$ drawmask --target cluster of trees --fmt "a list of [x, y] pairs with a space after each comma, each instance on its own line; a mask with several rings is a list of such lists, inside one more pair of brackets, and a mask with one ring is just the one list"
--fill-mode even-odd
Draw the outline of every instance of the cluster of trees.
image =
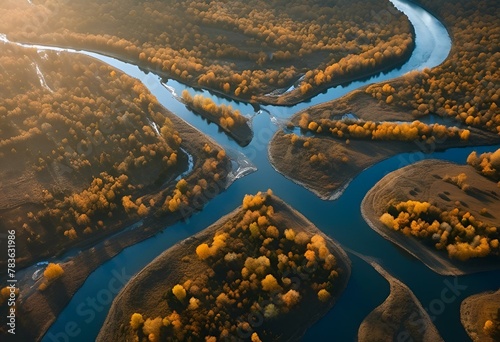
[[432, 1], [428, 0], [417, 1], [437, 14], [445, 23], [453, 39], [454, 46], [445, 62], [432, 69], [426, 69], [421, 72], [414, 72], [390, 83], [394, 90], [390, 92], [384, 91], [381, 84], [374, 85], [367, 88], [366, 92], [378, 99], [413, 111], [414, 115], [419, 116], [435, 113], [441, 116], [453, 118], [468, 125], [478, 127], [500, 133], [500, 111], [498, 107], [500, 96], [500, 88], [497, 81], [499, 62], [497, 47], [500, 43], [500, 28], [498, 24], [498, 16], [490, 8], [496, 8], [496, 0], [484, 0], [473, 2], [462, 0], [457, 1], [449, 0]]
[[64, 270], [61, 266], [60, 264], [53, 263], [49, 263], [43, 273], [43, 280], [39, 286], [38, 288], [41, 292], [47, 289], [47, 287], [64, 274]]
[[[102, 1], [90, 4], [82, 0], [53, 5], [51, 0], [42, 0], [35, 6], [26, 6], [22, 14], [15, 8], [6, 5], [5, 12], [17, 16], [17, 20], [8, 21], [0, 26], [15, 39], [64, 44], [105, 51], [135, 60], [148, 67], [185, 82], [212, 88], [236, 97], [251, 98], [255, 95], [263, 95], [277, 88], [287, 87], [306, 73], [298, 92], [306, 93], [313, 88], [374, 70], [395, 61], [402, 61], [414, 45], [409, 20], [386, 0], [361, 1], [333, 0], [305, 4], [298, 0], [284, 2], [280, 0], [266, 1], [261, 0], [233, 1], [230, 6], [224, 1], [160, 1], [152, 2], [127, 0], [116, 6], [113, 1]], [[29, 30], [20, 33], [19, 28], [37, 20], [39, 14], [48, 12], [42, 25], [29, 25]], [[49, 15], [53, 8], [57, 8], [57, 15]], [[381, 18], [380, 13], [388, 13]]]
[[18, 234], [18, 243], [27, 261], [30, 254], [48, 253], [53, 248], [60, 249], [86, 239], [96, 239], [96, 233], [106, 235], [127, 223], [152, 214], [167, 214], [173, 211], [164, 210], [164, 203], [175, 197], [175, 177], [188, 167], [186, 150], [201, 157], [186, 180], [190, 183], [187, 200], [194, 194], [202, 194], [210, 182], [223, 180], [227, 170], [225, 151], [216, 149], [210, 141], [203, 149], [202, 139], [184, 143], [169, 115], [141, 83], [111, 68], [82, 56], [47, 52], [47, 59], [41, 56], [35, 51], [7, 44], [0, 57], [2, 90], [2, 100], [0, 104], [0, 172], [3, 182], [0, 186], [5, 195], [0, 201], [0, 208], [7, 210], [14, 207], [19, 209], [3, 213], [10, 229], [15, 229]]
[[[131, 209], [131, 205], [127, 205], [125, 199], [129, 199], [131, 196], [120, 196], [124, 193], [128, 193], [135, 188], [128, 183], [128, 176], [122, 174], [118, 177], [114, 177], [103, 171], [98, 177], [94, 178], [88, 188], [80, 192], [75, 192], [69, 195], [59, 199], [49, 194], [44, 202], [45, 209], [34, 214], [30, 211], [27, 216], [28, 220], [28, 225], [24, 228], [32, 227], [45, 220], [49, 220], [57, 224], [56, 231], [61, 233], [69, 239], [74, 240], [78, 238], [79, 234], [90, 234], [97, 230], [106, 229], [105, 222], [112, 218], [114, 213], [117, 214], [124, 209], [128, 214]], [[147, 210], [144, 205], [138, 199], [138, 204], [134, 208], [139, 216], [145, 216]], [[27, 239], [29, 243], [39, 242], [40, 236], [35, 237], [31, 236]]]
[[467, 179], [467, 175], [465, 173], [461, 173], [456, 176], [452, 176], [446, 175], [443, 178], [444, 181], [455, 185], [464, 191], [468, 191], [470, 188], [470, 184], [466, 183]]
[[222, 104], [218, 105], [210, 98], [198, 94], [193, 97], [188, 90], [183, 90], [182, 94], [182, 98], [185, 104], [194, 111], [204, 115], [208, 119], [218, 124], [222, 129], [231, 131], [248, 124], [248, 120], [245, 116], [241, 115], [240, 111], [234, 109], [229, 105]]
[[456, 127], [448, 127], [444, 125], [436, 124], [427, 125], [417, 120], [410, 123], [390, 122], [379, 122], [356, 120], [332, 120], [323, 118], [316, 121], [312, 120], [308, 113], [303, 113], [300, 118], [298, 124], [301, 129], [310, 131], [316, 134], [329, 134], [338, 138], [350, 138], [380, 140], [415, 141], [424, 141], [430, 143], [437, 139], [452, 138], [464, 140], [468, 140], [470, 135], [470, 131], [466, 129], [460, 129]]
[[479, 157], [475, 151], [474, 151], [468, 156], [467, 161], [468, 164], [473, 167], [477, 170], [483, 175], [495, 181], [498, 181], [500, 187], [500, 149], [493, 152], [483, 153]]
[[[322, 236], [277, 224], [273, 207], [269, 202], [270, 191], [245, 196], [242, 208], [235, 221], [229, 221], [208, 241], [197, 246], [191, 257], [204, 264], [206, 271], [193, 277], [183, 276], [178, 283], [168, 288], [164, 296], [169, 308], [162, 316], [150, 317], [145, 313], [133, 313], [130, 318], [130, 330], [134, 337], [140, 341], [181, 340], [204, 340], [212, 341], [237, 338], [251, 337], [252, 341], [260, 341], [261, 337], [273, 338], [272, 327], [267, 323], [272, 320], [274, 324], [284, 323], [306, 299], [316, 301], [307, 305], [326, 305], [331, 299], [339, 275], [335, 258]], [[256, 324], [250, 317], [262, 318], [262, 324]]]
[[410, 33], [403, 33], [391, 37], [389, 41], [379, 44], [369, 50], [361, 52], [358, 54], [350, 54], [336, 62], [329, 65], [324, 69], [311, 70], [306, 73], [304, 78], [299, 87], [301, 93], [306, 94], [311, 90], [316, 87], [327, 85], [333, 82], [339, 82], [350, 78], [354, 78], [358, 75], [368, 74], [375, 70], [384, 68], [399, 61], [413, 49], [413, 39]]
[[[204, 147], [205, 158], [201, 167], [195, 174], [195, 177], [191, 177], [187, 180], [183, 178], [179, 180], [171, 193], [166, 195], [162, 203], [160, 210], [161, 214], [179, 212], [187, 214], [201, 208], [207, 200], [213, 197], [217, 192], [221, 191], [225, 188], [224, 181], [227, 173], [226, 166], [228, 159], [224, 149], [219, 150], [211, 147], [206, 143]], [[205, 193], [211, 193], [211, 195], [205, 195]]]
[[[77, 57], [61, 56], [42, 60], [34, 53], [30, 55], [13, 48], [9, 57], [3, 57], [4, 65], [10, 73], [1, 73], [6, 99], [0, 108], [2, 127], [0, 134], [1, 157], [9, 159], [19, 150], [28, 149], [31, 154], [27, 160], [39, 177], [55, 176], [58, 181], [70, 179], [73, 184], [69, 189], [45, 190], [42, 201], [45, 208], [22, 220], [30, 231], [48, 217], [59, 232], [71, 239], [77, 238], [80, 233], [89, 233], [104, 226], [106, 219], [111, 217], [116, 210], [129, 213], [132, 209], [141, 216], [147, 214], [146, 204], [134, 203], [135, 208], [122, 196], [154, 183], [157, 178], [176, 171], [178, 155], [183, 153], [179, 148], [182, 141], [172, 122], [160, 112], [160, 107], [155, 98], [138, 82], [123, 75], [119, 76], [110, 67], [84, 61]], [[23, 62], [32, 66], [37, 59], [36, 65], [43, 71], [47, 87], [41, 86], [36, 72], [18, 63]], [[68, 71], [61, 68], [64, 61], [73, 66]], [[91, 184], [79, 192], [74, 189], [85, 185], [85, 180]], [[75, 182], [71, 174], [78, 175], [82, 178]], [[25, 170], [19, 170], [18, 177], [24, 174]], [[25, 55], [18, 61], [17, 54]], [[95, 77], [99, 77], [102, 82], [96, 82]], [[23, 79], [23, 85], [19, 84], [19, 79]]]
[[440, 250], [446, 250], [449, 257], [464, 261], [473, 258], [485, 257], [491, 255], [500, 256], [499, 241], [500, 235], [497, 227], [486, 224], [466, 211], [455, 208], [449, 211], [443, 210], [427, 202], [409, 200], [405, 202], [398, 202], [390, 204], [387, 211], [380, 217], [380, 221], [388, 228], [422, 240]]

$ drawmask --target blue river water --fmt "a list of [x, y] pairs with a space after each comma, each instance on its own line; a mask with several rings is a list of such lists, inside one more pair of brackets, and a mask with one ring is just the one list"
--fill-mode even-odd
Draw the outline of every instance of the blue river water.
[[[276, 123], [309, 106], [334, 99], [368, 83], [384, 81], [401, 75], [412, 70], [435, 66], [441, 63], [449, 53], [451, 42], [445, 28], [430, 14], [412, 3], [401, 0], [393, 0], [394, 4], [408, 16], [416, 30], [416, 47], [409, 61], [399, 69], [364, 80], [332, 88], [308, 101], [292, 107], [262, 106], [269, 114], [263, 112], [255, 113], [253, 107], [247, 104], [230, 102], [243, 113], [252, 117], [252, 124], [255, 134], [253, 141], [243, 149], [219, 130], [217, 126], [209, 123], [190, 112], [161, 83], [159, 77], [151, 73], [145, 73], [135, 66], [92, 52], [36, 46], [39, 50], [62, 50], [89, 55], [113, 66], [142, 81], [165, 107], [225, 147], [243, 152], [259, 170], [236, 181], [224, 192], [209, 202], [203, 210], [186, 221], [175, 224], [153, 237], [126, 249], [94, 271], [77, 292], [44, 337], [42, 341], [90, 341], [95, 339], [104, 320], [114, 297], [125, 282], [165, 250], [182, 240], [198, 232], [239, 206], [245, 194], [269, 189], [303, 214], [325, 233], [335, 239], [345, 248], [373, 258], [391, 274], [407, 284], [428, 311], [444, 339], [450, 341], [463, 341], [469, 339], [460, 324], [459, 309], [461, 301], [469, 295], [486, 290], [494, 290], [500, 286], [500, 279], [495, 271], [456, 278], [439, 276], [413, 257], [378, 235], [365, 223], [360, 213], [360, 203], [367, 191], [387, 173], [425, 158], [438, 158], [463, 164], [468, 154], [473, 150], [481, 152], [490, 151], [499, 147], [462, 148], [428, 154], [418, 153], [401, 154], [374, 165], [355, 177], [341, 197], [334, 201], [323, 201], [309, 191], [287, 179], [273, 169], [267, 157], [268, 142], [279, 127]], [[303, 341], [356, 341], [358, 327], [366, 315], [385, 300], [389, 292], [388, 283], [370, 265], [349, 252], [352, 263], [352, 275], [347, 288], [331, 311], [308, 330]], [[177, 82], [169, 80], [166, 85], [178, 94], [184, 89], [194, 90]], [[204, 92], [218, 103], [228, 103], [226, 99]], [[454, 298], [441, 298], [445, 288], [451, 289]]]

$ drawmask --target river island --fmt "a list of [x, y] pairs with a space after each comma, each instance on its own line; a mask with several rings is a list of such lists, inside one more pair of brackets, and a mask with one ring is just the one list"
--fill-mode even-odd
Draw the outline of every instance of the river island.
[[219, 105], [214, 102], [211, 98], [198, 94], [192, 96], [188, 90], [183, 90], [181, 98], [187, 108], [203, 117], [208, 121], [217, 124], [227, 135], [231, 137], [241, 146], [247, 146], [251, 141], [253, 137], [253, 132], [251, 126], [251, 121], [238, 110], [232, 108], [232, 106], [223, 104]]
[[495, 166], [500, 170], [500, 149], [495, 152], [482, 155], [483, 165], [489, 163], [491, 172], [486, 176], [480, 173], [473, 167], [478, 158], [475, 152], [470, 155], [467, 161], [472, 165], [460, 165], [444, 161], [430, 159], [413, 164], [390, 173], [380, 180], [366, 195], [361, 204], [362, 215], [371, 228], [384, 237], [406, 250], [426, 264], [430, 268], [441, 275], [452, 275], [465, 274], [499, 268], [499, 234], [496, 228], [500, 226], [500, 218], [498, 214], [498, 207], [500, 203], [500, 189], [498, 185], [498, 172]]
[[282, 340], [298, 340], [306, 329], [330, 309], [346, 287], [350, 274], [350, 261], [340, 246], [321, 232], [306, 218], [269, 192], [246, 195], [241, 206], [206, 229], [167, 250], [135, 276], [115, 299], [97, 340], [104, 341], [123, 339], [153, 340], [160, 339], [203, 339], [216, 341], [221, 339]]

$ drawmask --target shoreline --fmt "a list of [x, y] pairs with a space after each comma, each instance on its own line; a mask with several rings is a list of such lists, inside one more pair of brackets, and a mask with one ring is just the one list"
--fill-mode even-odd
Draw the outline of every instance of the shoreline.
[[354, 178], [349, 179], [342, 185], [337, 189], [332, 192], [321, 192], [318, 189], [311, 187], [306, 183], [300, 181], [289, 176], [283, 172], [277, 169], [274, 159], [270, 151], [271, 145], [269, 143], [267, 151], [269, 160], [272, 167], [275, 171], [287, 179], [291, 181], [297, 185], [301, 186], [313, 193], [322, 200], [327, 201], [334, 201], [341, 197], [350, 184], [354, 179]]
[[268, 144], [267, 152], [268, 154], [268, 158], [273, 169], [287, 179], [298, 185], [303, 187], [309, 190], [319, 197], [320, 199], [324, 200], [328, 200], [330, 196], [326, 194], [321, 193], [320, 191], [312, 188], [309, 188], [307, 184], [301, 182], [288, 176], [284, 173], [277, 169], [274, 159], [270, 151], [271, 147], [271, 144]]

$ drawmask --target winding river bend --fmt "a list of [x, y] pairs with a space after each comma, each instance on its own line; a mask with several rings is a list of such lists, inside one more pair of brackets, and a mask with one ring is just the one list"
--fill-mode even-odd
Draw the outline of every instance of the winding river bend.
[[[499, 288], [500, 280], [493, 272], [455, 278], [439, 276], [427, 268], [420, 262], [381, 237], [368, 227], [361, 217], [359, 207], [364, 194], [381, 178], [389, 172], [424, 158], [438, 158], [462, 163], [473, 148], [452, 149], [445, 152], [429, 154], [415, 153], [402, 154], [384, 161], [366, 170], [354, 179], [341, 197], [335, 201], [323, 201], [307, 190], [290, 181], [275, 171], [268, 161], [267, 148], [270, 139], [278, 127], [279, 121], [306, 107], [337, 98], [361, 86], [394, 78], [412, 70], [439, 65], [447, 56], [451, 47], [451, 42], [448, 33], [438, 20], [421, 8], [409, 2], [401, 0], [392, 0], [396, 7], [406, 14], [415, 28], [416, 36], [416, 47], [409, 61], [400, 68], [361, 82], [353, 82], [346, 86], [334, 87], [310, 100], [292, 107], [262, 106], [265, 110], [255, 113], [253, 107], [247, 104], [230, 104], [251, 117], [255, 136], [250, 145], [242, 148], [220, 131], [216, 125], [210, 124], [189, 112], [182, 103], [178, 102], [166, 88], [179, 94], [188, 86], [169, 80], [165, 88], [157, 75], [142, 72], [138, 67], [98, 53], [44, 46], [20, 45], [45, 50], [66, 51], [88, 55], [109, 64], [142, 81], [166, 108], [214, 139], [223, 146], [245, 154], [259, 170], [239, 179], [224, 192], [208, 203], [204, 210], [186, 221], [171, 226], [160, 234], [126, 249], [94, 271], [75, 295], [44, 337], [43, 341], [59, 341], [58, 337], [71, 325], [73, 334], [70, 341], [89, 341], [95, 339], [109, 309], [112, 300], [126, 280], [145, 266], [164, 250], [204, 228], [239, 205], [244, 195], [271, 188], [280, 197], [306, 216], [321, 230], [341, 243], [346, 249], [370, 257], [412, 289], [430, 315], [445, 340], [459, 341], [468, 339], [459, 322], [459, 309], [461, 301], [470, 294]], [[311, 328], [303, 338], [308, 341], [351, 341], [356, 339], [358, 327], [365, 316], [385, 299], [389, 291], [388, 283], [367, 263], [351, 253], [353, 265], [351, 278], [348, 287], [335, 306], [325, 317]], [[456, 296], [443, 302], [442, 293], [444, 288], [450, 288]], [[218, 103], [228, 102], [204, 92]], [[493, 149], [489, 147], [473, 149], [481, 152]], [[6, 36], [0, 36], [0, 40], [7, 41]]]

